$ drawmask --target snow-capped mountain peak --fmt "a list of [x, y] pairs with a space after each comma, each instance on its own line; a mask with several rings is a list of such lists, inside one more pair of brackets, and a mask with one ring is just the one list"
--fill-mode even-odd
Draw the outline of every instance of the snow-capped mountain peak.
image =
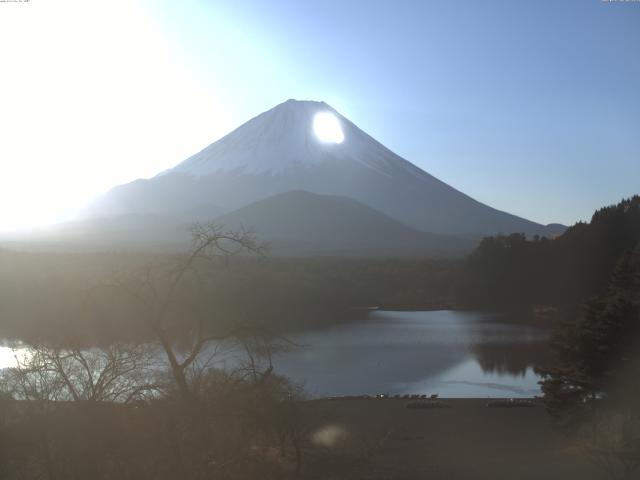
[[[406, 168], [405, 161], [369, 136], [325, 102], [311, 101], [300, 101], [291, 99], [255, 117], [222, 138], [163, 174], [174, 172], [200, 177], [220, 172], [230, 172], [256, 174], [264, 173], [278, 174], [290, 169], [304, 168], [330, 161], [357, 162], [383, 174], [391, 175], [393, 162]], [[343, 137], [340, 142], [323, 141], [322, 132], [314, 131], [314, 119], [322, 119], [322, 115], [333, 117]]]
[[[281, 193], [303, 190], [317, 194], [348, 197], [376, 210], [406, 225], [422, 231], [446, 234], [479, 235], [516, 232], [545, 234], [545, 227], [487, 206], [444, 183], [393, 152], [360, 129], [325, 102], [288, 100], [246, 122], [235, 130], [176, 166], [148, 180], [140, 180], [116, 187], [95, 202], [90, 215], [137, 214], [149, 213], [193, 216], [191, 212], [209, 209], [231, 211]], [[327, 131], [314, 131], [314, 120], [321, 114], [319, 125]], [[312, 215], [325, 215], [318, 211]]]

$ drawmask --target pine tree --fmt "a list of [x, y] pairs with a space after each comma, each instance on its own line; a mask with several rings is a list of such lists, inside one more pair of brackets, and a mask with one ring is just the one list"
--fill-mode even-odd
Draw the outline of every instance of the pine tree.
[[640, 376], [640, 244], [632, 251], [626, 251], [616, 266], [605, 294], [586, 303], [582, 317], [577, 322], [564, 325], [555, 335], [553, 345], [559, 361], [555, 367], [542, 371], [543, 380], [541, 384], [547, 409], [554, 419], [557, 426], [577, 434], [590, 458], [603, 467], [612, 475], [622, 474], [624, 478], [632, 478], [640, 466], [640, 388], [637, 383]]
[[635, 250], [624, 253], [612, 275], [606, 295], [587, 301], [581, 318], [576, 322], [564, 324], [554, 336], [553, 345], [558, 361], [555, 367], [541, 371], [543, 378], [541, 384], [547, 408], [560, 425], [569, 427], [582, 423], [593, 413], [593, 407], [606, 397], [608, 404], [623, 403], [627, 390], [619, 386], [627, 384], [632, 370], [640, 374], [636, 367], [638, 361], [640, 342], [640, 245]]

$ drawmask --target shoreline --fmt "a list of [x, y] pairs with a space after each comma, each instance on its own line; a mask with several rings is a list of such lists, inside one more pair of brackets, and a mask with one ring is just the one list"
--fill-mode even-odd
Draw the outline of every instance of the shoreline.
[[[322, 399], [304, 402], [300, 406], [303, 418], [311, 418], [310, 431], [319, 444], [311, 448], [313, 452], [329, 448], [339, 452], [343, 458], [354, 458], [354, 463], [347, 468], [344, 464], [335, 472], [330, 470], [324, 473], [327, 478], [339, 473], [335, 478], [415, 479], [422, 478], [449, 480], [480, 478], [484, 479], [555, 480], [574, 478], [589, 480], [603, 478], [602, 472], [596, 469], [565, 436], [553, 428], [551, 418], [537, 399], [529, 399], [535, 402], [533, 408], [490, 408], [486, 398], [438, 398], [438, 402], [446, 403], [449, 408], [406, 408], [411, 401], [383, 401], [370, 399]], [[323, 467], [316, 464], [308, 467], [313, 470]], [[333, 443], [323, 443], [327, 436]]]

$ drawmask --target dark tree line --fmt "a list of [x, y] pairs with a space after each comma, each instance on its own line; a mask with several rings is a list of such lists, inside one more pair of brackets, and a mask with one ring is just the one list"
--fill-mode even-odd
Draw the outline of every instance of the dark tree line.
[[619, 203], [596, 211], [589, 223], [577, 223], [560, 236], [553, 239], [535, 237], [529, 240], [522, 234], [501, 235], [484, 238], [479, 246], [468, 258], [459, 284], [458, 295], [461, 302], [470, 307], [525, 309], [536, 305], [573, 306], [606, 290], [608, 279], [618, 260], [625, 250], [633, 249], [640, 240], [640, 196], [634, 196]]
[[628, 250], [623, 253], [611, 277], [605, 292], [591, 299], [584, 304], [582, 313], [576, 318], [565, 322], [556, 329], [552, 347], [557, 357], [554, 367], [541, 370], [543, 379], [541, 383], [545, 404], [557, 427], [577, 437], [590, 458], [603, 467], [615, 478], [633, 478], [640, 466], [640, 387], [637, 382], [640, 377], [640, 244], [633, 250]]
[[[446, 260], [382, 260], [311, 258], [306, 259], [261, 257], [259, 261], [246, 255], [212, 262], [197, 261], [198, 272], [213, 286], [209, 289], [191, 288], [192, 279], [187, 279], [176, 294], [201, 311], [214, 308], [216, 315], [209, 317], [211, 327], [222, 328], [221, 321], [262, 323], [263, 327], [283, 331], [299, 330], [356, 318], [372, 306], [391, 308], [418, 308], [436, 306], [450, 306], [454, 301], [453, 288], [460, 266], [459, 262]], [[108, 344], [112, 342], [144, 341], [149, 338], [149, 330], [142, 322], [138, 322], [139, 307], [134, 299], [115, 289], [103, 290], [96, 286], [140, 279], [151, 274], [157, 284], [162, 279], [162, 269], [166, 280], [170, 269], [185, 259], [168, 255], [117, 252], [107, 253], [34, 253], [0, 250], [0, 337], [35, 340], [73, 341], [84, 344]], [[155, 287], [165, 289], [167, 284]]]

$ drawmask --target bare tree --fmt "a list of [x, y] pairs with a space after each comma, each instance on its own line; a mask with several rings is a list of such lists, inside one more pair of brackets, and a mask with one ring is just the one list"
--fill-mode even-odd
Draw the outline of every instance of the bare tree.
[[[264, 251], [264, 246], [258, 243], [253, 232], [243, 229], [233, 231], [216, 224], [196, 224], [192, 229], [192, 245], [187, 255], [178, 259], [175, 263], [163, 267], [149, 266], [127, 279], [120, 279], [113, 286], [133, 299], [138, 313], [159, 343], [166, 357], [172, 377], [182, 398], [193, 400], [194, 393], [189, 381], [189, 367], [202, 370], [203, 366], [198, 357], [212, 342], [228, 340], [236, 335], [243, 328], [235, 327], [221, 332], [212, 330], [211, 311], [195, 301], [189, 301], [188, 289], [199, 293], [201, 298], [206, 298], [207, 278], [207, 268], [220, 261], [226, 265], [231, 257], [246, 253], [260, 257]], [[182, 345], [178, 348], [176, 339], [181, 339]]]
[[123, 406], [138, 399], [158, 396], [160, 385], [152, 382], [155, 376], [154, 360], [155, 352], [147, 346], [117, 344], [108, 346], [81, 349], [38, 344], [23, 348], [17, 353], [15, 366], [1, 370], [0, 387], [3, 395], [12, 400], [3, 406], [9, 410], [11, 420], [0, 427], [1, 450], [9, 456], [3, 465], [14, 474], [7, 478], [95, 478], [99, 474], [103, 478], [125, 478], [120, 470], [112, 475], [108, 473], [111, 469], [129, 468], [134, 462], [115, 439], [124, 433], [118, 419], [135, 410]]
[[[263, 472], [265, 464], [276, 473], [282, 462], [268, 453], [255, 453], [262, 447], [277, 453], [272, 440], [276, 434], [283, 448], [287, 440], [294, 447], [299, 471], [302, 441], [305, 435], [291, 386], [273, 372], [273, 354], [296, 345], [266, 327], [250, 321], [228, 321], [219, 314], [218, 303], [211, 300], [216, 288], [228, 279], [215, 266], [227, 269], [232, 257], [245, 253], [260, 257], [264, 249], [248, 231], [230, 232], [217, 225], [197, 226], [193, 230], [193, 244], [187, 254], [162, 263], [158, 262], [121, 276], [106, 289], [101, 286], [92, 290], [88, 298], [96, 308], [104, 300], [105, 313], [129, 318], [132, 311], [156, 342], [145, 340], [134, 346], [120, 344], [90, 348], [33, 344], [26, 355], [4, 374], [5, 389], [13, 399], [28, 400], [13, 404], [45, 406], [14, 425], [7, 435], [16, 438], [15, 431], [30, 432], [22, 444], [12, 449], [15, 470], [27, 464], [18, 454], [25, 453], [31, 469], [43, 478], [208, 478], [214, 475], [229, 478], [250, 478], [250, 472]], [[158, 398], [141, 408], [126, 408], [122, 405], [144, 397]], [[229, 368], [217, 368], [220, 361], [229, 361], [231, 349], [242, 354]], [[159, 372], [171, 377], [166, 383], [155, 379]], [[176, 388], [178, 401], [169, 392], [169, 388]], [[25, 477], [36, 478], [27, 471]]]
[[154, 378], [153, 352], [148, 346], [115, 344], [109, 346], [84, 349], [54, 347], [43, 345], [31, 345], [20, 356], [16, 355], [16, 366], [3, 371], [2, 379], [5, 392], [15, 399], [43, 403], [66, 401], [106, 401], [127, 403], [146, 395], [151, 395], [159, 389], [159, 384], [149, 381]]

